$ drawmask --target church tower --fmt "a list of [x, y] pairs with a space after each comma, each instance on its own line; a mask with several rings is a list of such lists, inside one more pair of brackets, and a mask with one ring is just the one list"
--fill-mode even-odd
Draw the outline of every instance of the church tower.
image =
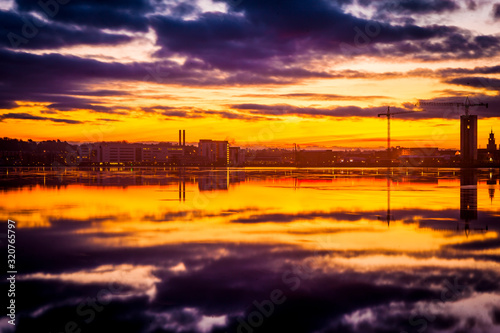
[[491, 131], [489, 138], [487, 147], [487, 151], [492, 153], [496, 152], [497, 148], [496, 146], [495, 139], [493, 131]]

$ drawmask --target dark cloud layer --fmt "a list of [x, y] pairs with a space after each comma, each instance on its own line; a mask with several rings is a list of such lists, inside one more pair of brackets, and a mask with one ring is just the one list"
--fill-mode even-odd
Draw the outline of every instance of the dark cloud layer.
[[450, 79], [447, 83], [476, 88], [484, 88], [489, 90], [493, 90], [500, 91], [500, 79], [491, 78], [487, 77], [459, 77], [461, 78]]
[[[99, 112], [115, 113], [108, 108], [96, 105], [101, 103], [96, 97], [105, 95], [118, 96], [127, 95], [120, 92], [86, 90], [89, 83], [98, 80], [102, 83], [112, 80], [135, 81], [151, 81], [148, 70], [147, 64], [134, 63], [130, 64], [122, 64], [117, 62], [107, 63], [89, 59], [53, 54], [35, 55], [33, 54], [0, 50], [0, 85], [4, 86], [0, 93], [0, 102], [11, 104], [16, 101], [38, 102], [51, 103], [53, 108], [59, 108], [63, 110], [69, 110], [81, 107]], [[169, 75], [171, 81], [176, 82], [190, 79], [192, 74], [183, 72], [180, 67], [169, 63], [162, 63], [164, 69]]]
[[[119, 1], [115, 0], [107, 1], [85, 0], [73, 0], [61, 5], [56, 2], [30, 0], [16, 0], [17, 8], [21, 11], [33, 11], [53, 20], [58, 22], [82, 26], [104, 29], [139, 31], [144, 32], [148, 30], [148, 21], [144, 14], [150, 12], [155, 8], [146, 0], [133, 0]], [[53, 5], [43, 5], [49, 3]]]
[[54, 49], [79, 45], [116, 45], [132, 41], [131, 37], [124, 35], [107, 33], [97, 29], [89, 28], [78, 28], [45, 22], [29, 14], [20, 14], [10, 11], [0, 11], [0, 46], [5, 48], [20, 49]]
[[[124, 111], [118, 111], [116, 108], [100, 105], [91, 104], [75, 102], [76, 103], [54, 103], [47, 106], [48, 109], [53, 110], [66, 112], [67, 111], [87, 110], [92, 112], [112, 114], [125, 115], [128, 113]], [[123, 110], [125, 108], [121, 107], [119, 108]]]
[[495, 19], [496, 20], [500, 19], [500, 3], [496, 3], [495, 5], [494, 3], [493, 10], [493, 16]]
[[[272, 2], [261, 0], [238, 2], [237, 7], [232, 0], [223, 0], [231, 10], [227, 13], [206, 12], [198, 14], [194, 19], [184, 20], [183, 16], [197, 11], [195, 2], [167, 4], [138, 0], [102, 2], [91, 0], [72, 1], [51, 10], [34, 0], [16, 0], [16, 8], [25, 16], [35, 12], [46, 16], [49, 20], [64, 24], [60, 29], [78, 26], [83, 38], [93, 36], [95, 42], [119, 43], [119, 38], [130, 38], [121, 35], [97, 38], [95, 33], [91, 34], [80, 28], [123, 30], [146, 32], [150, 26], [155, 30], [158, 36], [157, 44], [162, 48], [157, 55], [169, 55], [182, 54], [203, 65], [231, 71], [244, 70], [274, 71], [307, 58], [329, 55], [350, 56], [360, 54], [383, 56], [388, 52], [393, 56], [412, 56], [423, 58], [435, 55], [461, 57], [493, 56], [498, 51], [499, 41], [495, 36], [475, 36], [470, 32], [451, 26], [419, 26], [412, 23], [392, 25], [381, 20], [359, 18], [345, 12], [344, 6], [352, 1], [338, 1], [314, 0], [306, 2], [296, 0], [290, 1], [279, 0]], [[400, 0], [375, 2], [357, 1], [364, 6], [376, 6], [376, 13], [409, 13], [416, 14], [439, 13], [460, 9], [458, 2], [450, 0]], [[32, 47], [57, 47], [54, 42], [41, 37], [28, 44]], [[171, 14], [156, 14], [155, 9], [168, 8]], [[54, 32], [46, 28], [41, 32], [49, 35]], [[83, 43], [77, 38], [72, 38], [74, 44]], [[457, 53], [459, 46], [467, 51]], [[21, 30], [20, 25], [9, 30]], [[24, 23], [17, 18], [17, 25]], [[13, 11], [10, 16], [18, 16]]]
[[[308, 118], [327, 117], [337, 118], [350, 117], [378, 117], [379, 114], [383, 114], [387, 112], [387, 107], [371, 107], [363, 108], [355, 106], [336, 107], [328, 108], [304, 107], [299, 107], [288, 105], [238, 104], [240, 105], [232, 105], [233, 109], [250, 113], [255, 115], [284, 117], [285, 116], [295, 116]], [[445, 119], [452, 117], [456, 119], [461, 111], [453, 112], [445, 112], [447, 108], [425, 108], [425, 110], [415, 110], [415, 105], [409, 104], [405, 107], [401, 108], [395, 107], [391, 108], [391, 112], [409, 112], [397, 115], [399, 119], [415, 120], [440, 118]], [[484, 117], [499, 117], [497, 110], [488, 110], [478, 109], [476, 113]], [[455, 111], [453, 108], [451, 111]]]
[[[301, 77], [323, 75], [302, 70], [293, 74], [289, 71], [280, 70], [275, 73], [276, 77], [269, 77], [265, 74], [257, 74], [241, 72], [225, 77], [218, 75], [208, 68], [195, 68], [190, 62], [183, 65], [167, 61], [159, 62], [154, 64], [144, 63], [137, 63], [123, 64], [116, 62], [102, 62], [95, 60], [55, 54], [34, 55], [33, 54], [0, 50], [0, 61], [3, 65], [0, 69], [0, 83], [4, 88], [0, 93], [0, 104], [8, 108], [15, 108], [15, 101], [50, 103], [49, 108], [62, 111], [81, 109], [90, 110], [96, 112], [121, 114], [123, 110], [119, 111], [100, 105], [100, 101], [94, 97], [105, 96], [126, 96], [126, 93], [111, 91], [100, 91], [86, 90], [88, 84], [97, 80], [101, 82], [120, 81], [135, 81], [148, 82], [160, 84], [165, 83], [185, 85], [208, 86], [242, 84], [284, 83], [280, 81], [291, 76], [290, 82], [295, 80], [294, 75]], [[227, 118], [248, 118], [248, 115], [238, 115], [234, 113], [220, 111]], [[206, 115], [216, 111], [205, 111]]]
[[[321, 70], [316, 66], [318, 59], [342, 59], [360, 56], [415, 58], [423, 61], [494, 57], [500, 50], [500, 38], [496, 36], [484, 36], [458, 27], [443, 25], [419, 25], [414, 22], [394, 22], [376, 17], [358, 17], [345, 10], [351, 4], [375, 7], [378, 14], [441, 14], [458, 10], [461, 6], [460, 2], [449, 0], [402, 0], [371, 2], [364, 1], [290, 0], [267, 1], [263, 0], [242, 1], [224, 0], [230, 10], [226, 13], [203, 12], [194, 1], [163, 4], [157, 1], [139, 0], [118, 1], [76, 0], [50, 8], [34, 0], [16, 0], [14, 10], [0, 12], [0, 62], [0, 109], [15, 109], [21, 102], [50, 104], [45, 112], [81, 110], [104, 113], [126, 115], [128, 110], [118, 110], [102, 105], [97, 97], [126, 95], [124, 93], [109, 91], [94, 91], [88, 87], [95, 82], [143, 81], [159, 84], [198, 86], [284, 85], [297, 83], [307, 79], [362, 78], [392, 78], [404, 75], [431, 75], [455, 85], [463, 85], [465, 78], [456, 77], [460, 74], [498, 73], [498, 68], [450, 69], [452, 77], [447, 76], [450, 72], [393, 73], [377, 74], [348, 71]], [[80, 45], [117, 45], [129, 42], [151, 28], [157, 35], [157, 61], [146, 63], [101, 62], [94, 60], [48, 53], [41, 55], [7, 51], [13, 48], [12, 34], [16, 34], [17, 49], [55, 49]], [[194, 118], [211, 115], [229, 119], [257, 120], [262, 117], [277, 115], [272, 106], [259, 106], [253, 110], [242, 104], [241, 112], [206, 110], [164, 110], [162, 115], [168, 118]], [[382, 108], [337, 107], [325, 108], [283, 106], [284, 110], [280, 115], [296, 115], [308, 117], [337, 116], [374, 117]], [[297, 98], [331, 100], [346, 98], [335, 94], [318, 96], [297, 93], [288, 96]], [[182, 64], [161, 58], [180, 55], [186, 59]], [[420, 119], [436, 116], [417, 113], [405, 118]], [[468, 1], [466, 7], [476, 7], [475, 1]], [[496, 79], [490, 79], [490, 84], [497, 85]], [[44, 22], [34, 15], [44, 16]]]
[[[326, 108], [314, 107], [299, 107], [287, 104], [277, 104], [273, 105], [259, 104], [250, 104], [237, 104], [229, 106], [233, 109], [255, 115], [279, 117], [294, 116], [307, 118], [328, 117], [336, 118], [351, 117], [377, 117], [387, 112], [387, 106], [361, 108], [356, 106], [334, 106]], [[408, 120], [431, 119], [457, 119], [464, 111], [464, 107], [450, 106], [417, 106], [415, 102], [409, 102], [400, 107], [391, 107], [391, 112], [406, 112], [402, 114], [398, 114], [398, 119]], [[472, 113], [484, 118], [499, 117], [500, 99], [499, 95], [493, 96], [475, 93], [471, 91], [470, 95], [472, 103], [487, 103], [489, 107], [474, 107], [470, 109]], [[487, 78], [469, 77], [462, 77], [445, 81], [448, 83], [456, 85], [464, 85], [472, 88], [476, 87], [490, 90], [499, 91], [499, 80]], [[466, 98], [453, 96], [424, 101], [427, 102], [450, 103], [458, 104], [464, 103]], [[352, 101], [358, 100], [353, 96]], [[321, 94], [317, 99], [321, 99]]]
[[357, 2], [364, 6], [373, 6], [377, 8], [377, 10], [391, 13], [406, 14], [427, 14], [442, 13], [448, 11], [454, 11], [460, 8], [459, 2], [452, 0], [384, 0], [380, 1], [360, 0]]
[[0, 114], [0, 121], [2, 121], [6, 119], [29, 120], [34, 120], [49, 121], [57, 123], [74, 124], [80, 124], [84, 122], [80, 121], [67, 119], [58, 118], [44, 117], [32, 115], [28, 113], [8, 113], [4, 114]]
[[320, 101], [328, 100], [357, 101], [355, 100], [363, 101], [367, 100], [386, 99], [391, 99], [391, 97], [385, 96], [355, 96], [349, 95], [329, 94], [307, 93], [289, 93], [287, 94], [249, 94], [239, 95], [236, 97], [246, 97], [269, 98], [288, 98], [288, 97], [300, 99], [311, 100], [322, 100]]
[[[0, 69], [0, 83], [4, 88], [0, 93], [0, 106], [6, 109], [12, 109], [19, 105], [15, 102], [49, 103], [46, 111], [57, 111], [88, 110], [93, 112], [126, 115], [130, 110], [102, 105], [96, 97], [105, 96], [126, 97], [127, 93], [105, 90], [87, 90], [86, 83], [98, 80], [102, 82], [115, 80], [155, 82], [155, 74], [165, 78], [164, 83], [187, 85], [211, 85], [230, 84], [233, 80], [240, 84], [261, 83], [266, 81], [266, 75], [248, 75], [242, 72], [226, 78], [213, 77], [207, 78], [212, 70], [187, 64], [181, 65], [167, 61], [155, 64], [139, 63], [122, 64], [116, 62], [106, 63], [95, 60], [52, 54], [38, 55], [0, 50], [0, 62], [4, 65]], [[374, 107], [362, 108], [354, 106], [320, 108], [316, 107], [298, 107], [286, 104], [280, 105], [241, 104], [232, 106], [234, 111], [198, 110], [188, 108], [165, 109], [161, 106], [143, 108], [144, 112], [152, 111], [170, 118], [193, 118], [205, 116], [217, 116], [228, 119], [257, 120], [275, 116], [323, 117], [374, 117], [387, 111], [384, 107]], [[469, 69], [451, 68], [435, 71], [415, 71], [407, 75], [421, 76], [425, 75], [443, 79], [445, 83], [472, 88], [483, 88], [498, 92], [499, 83], [496, 78], [462, 75], [487, 74], [494, 74], [500, 71], [497, 66]], [[382, 96], [367, 96], [363, 97], [328, 94], [293, 93], [275, 97], [287, 97], [326, 100], [351, 100], [385, 98]], [[490, 109], [477, 109], [477, 114], [484, 117], [498, 117], [497, 106], [500, 106], [499, 97], [475, 94], [476, 100], [490, 104]], [[333, 77], [386, 78], [397, 77], [403, 73], [374, 74], [349, 71], [329, 74]], [[444, 113], [443, 109], [426, 109], [426, 111], [400, 115], [401, 119], [413, 119], [442, 118]], [[415, 107], [411, 103], [401, 108], [394, 108], [393, 111], [413, 111]], [[437, 101], [459, 101], [452, 99]], [[282, 71], [277, 74], [288, 75]], [[285, 76], [278, 80], [287, 80]]]
[[[205, 13], [195, 20], [185, 21], [174, 17], [157, 16], [152, 19], [152, 26], [158, 34], [157, 44], [162, 47], [157, 55], [169, 55], [180, 54], [201, 60], [207, 65], [226, 70], [257, 70], [265, 72], [284, 65], [290, 65], [302, 58], [317, 57], [324, 55], [350, 56], [365, 54], [380, 56], [390, 52], [392, 56], [432, 57], [436, 55], [454, 57], [478, 57], [497, 52], [500, 44], [498, 38], [491, 36], [474, 36], [455, 27], [443, 26], [392, 25], [378, 21], [358, 18], [344, 12], [339, 8], [326, 1], [316, 0], [307, 3], [300, 1], [286, 1], [272, 2], [258, 0], [243, 2], [233, 10], [241, 15], [214, 13]], [[491, 39], [490, 46], [483, 42], [484, 38]], [[460, 46], [470, 52], [457, 52]]]
[[441, 69], [437, 71], [440, 75], [444, 76], [460, 74], [499, 74], [500, 72], [500, 65], [496, 66], [488, 66], [476, 67], [471, 69], [465, 68], [451, 68]]
[[247, 121], [253, 121], [262, 120], [267, 118], [257, 115], [251, 115], [244, 113], [235, 112], [219, 110], [211, 110], [199, 109], [191, 107], [180, 107], [158, 106], [153, 106], [151, 107], [145, 107], [141, 108], [142, 111], [148, 113], [152, 113], [164, 116], [168, 119], [182, 118], [187, 119], [200, 118], [213, 116], [222, 118], [227, 119], [237, 119]]

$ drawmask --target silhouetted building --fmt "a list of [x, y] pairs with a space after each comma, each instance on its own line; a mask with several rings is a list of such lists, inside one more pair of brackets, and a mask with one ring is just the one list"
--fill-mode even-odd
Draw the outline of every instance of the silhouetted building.
[[495, 139], [493, 131], [490, 132], [487, 148], [488, 152], [495, 153], [497, 149], [496, 142], [495, 144]]
[[245, 151], [243, 150], [239, 147], [229, 147], [229, 165], [232, 166], [243, 166], [245, 162]]
[[461, 144], [460, 148], [461, 154], [461, 158], [462, 162], [466, 164], [470, 164], [474, 163], [477, 159], [477, 115], [462, 115], [461, 118], [461, 129], [460, 136]]
[[152, 163], [159, 163], [174, 162], [174, 161], [178, 164], [182, 158], [184, 154], [185, 146], [163, 145], [158, 144], [156, 145], [151, 144], [149, 145], [140, 145], [143, 147], [138, 147], [138, 154], [142, 154], [141, 162]]
[[245, 153], [245, 165], [250, 166], [261, 166], [284, 165], [291, 165], [294, 161], [294, 152], [289, 150], [276, 148], [265, 148], [267, 149], [251, 150], [247, 150]]
[[319, 165], [331, 166], [336, 159], [336, 154], [331, 150], [302, 150], [297, 152], [297, 157], [296, 161], [297, 165], [303, 166], [314, 165], [314, 166]]
[[198, 152], [199, 156], [203, 157], [207, 162], [211, 163], [215, 163], [221, 165], [229, 165], [229, 145], [228, 141], [203, 140], [200, 140], [198, 146]]
[[478, 149], [478, 160], [482, 162], [483, 163], [494, 164], [499, 162], [500, 160], [500, 152], [497, 148], [493, 131], [491, 131], [486, 148], [487, 149]]
[[395, 152], [399, 155], [398, 159], [402, 166], [419, 166], [423, 165], [436, 164], [443, 159], [440, 155], [438, 147], [426, 147], [404, 148], [400, 148], [398, 147]]
[[163, 163], [168, 163], [176, 165], [182, 160], [184, 153], [185, 147], [162, 143], [158, 144], [131, 144], [124, 142], [102, 142], [104, 143], [89, 144], [81, 145], [78, 149], [79, 161], [82, 162], [114, 164], [133, 163], [144, 163], [148, 164]]
[[401, 156], [420, 156], [425, 157], [432, 156], [436, 156], [440, 153], [437, 147], [417, 147], [415, 148], [400, 148], [401, 152]]
[[81, 163], [97, 162], [98, 153], [97, 148], [97, 146], [93, 144], [81, 144], [77, 149], [78, 157], [78, 161]]
[[98, 161], [108, 163], [123, 163], [138, 162], [142, 161], [142, 155], [139, 148], [132, 144], [122, 143], [103, 143], [98, 145]]

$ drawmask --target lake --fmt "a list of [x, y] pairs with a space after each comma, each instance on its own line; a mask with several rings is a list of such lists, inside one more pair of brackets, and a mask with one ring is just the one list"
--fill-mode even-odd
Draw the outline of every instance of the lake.
[[[264, 169], [74, 168], [0, 168], [0, 203], [2, 247], [7, 256], [7, 219], [16, 221], [15, 331], [3, 313], [0, 325], [1, 332], [190, 332], [233, 333], [274, 332], [500, 332], [500, 170], [395, 168], [391, 169]], [[9, 290], [9, 281], [2, 280], [2, 290]]]

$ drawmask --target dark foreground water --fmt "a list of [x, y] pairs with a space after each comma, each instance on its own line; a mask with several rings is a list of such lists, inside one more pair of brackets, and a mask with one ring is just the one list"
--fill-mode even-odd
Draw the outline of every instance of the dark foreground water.
[[[7, 219], [16, 220], [15, 332], [218, 332], [222, 333], [287, 332], [500, 332], [500, 191], [498, 170], [421, 169], [221, 169], [214, 170], [130, 169], [12, 169], [0, 169], [0, 230], [4, 263], [7, 258]], [[3, 309], [0, 332], [13, 331]], [[5, 297], [10, 285], [4, 278], [0, 284]]]

